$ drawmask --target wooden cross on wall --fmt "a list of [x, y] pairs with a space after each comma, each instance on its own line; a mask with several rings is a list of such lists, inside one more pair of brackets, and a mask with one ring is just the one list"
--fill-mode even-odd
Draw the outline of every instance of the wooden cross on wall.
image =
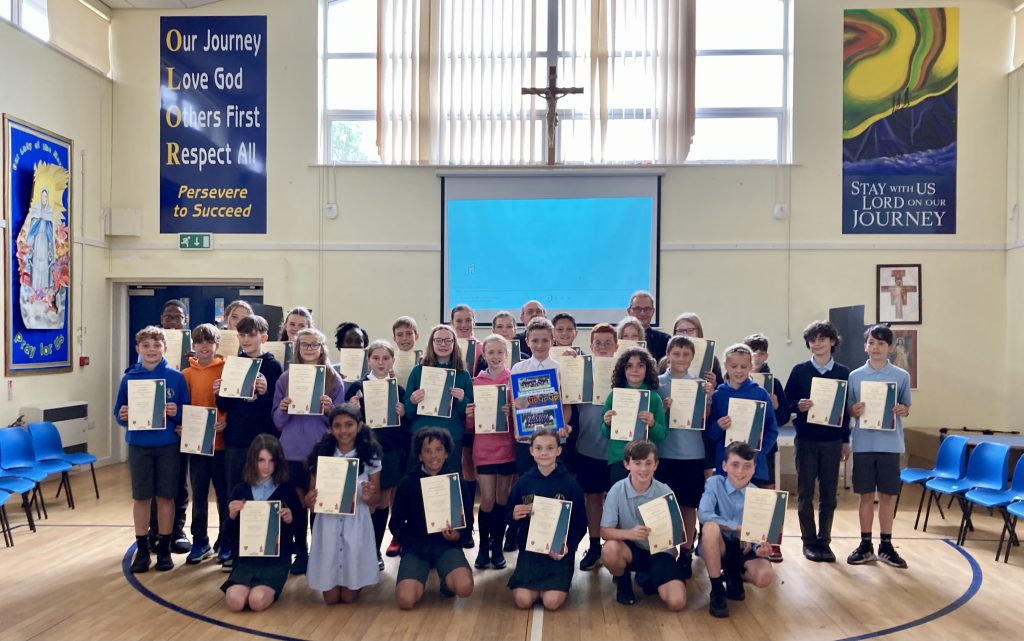
[[545, 118], [547, 137], [547, 165], [556, 165], [556, 128], [558, 124], [557, 105], [558, 99], [570, 94], [582, 94], [585, 90], [580, 87], [569, 87], [561, 88], [557, 86], [557, 73], [556, 66], [551, 64], [548, 71], [548, 86], [540, 88], [522, 88], [522, 95], [534, 95], [542, 97], [546, 101], [547, 109]]
[[894, 284], [882, 286], [881, 290], [890, 294], [890, 303], [895, 307], [895, 318], [901, 321], [904, 317], [904, 307], [908, 302], [908, 294], [915, 292], [919, 289], [914, 285], [903, 285], [903, 279], [907, 271], [898, 269], [891, 272], [894, 280]]

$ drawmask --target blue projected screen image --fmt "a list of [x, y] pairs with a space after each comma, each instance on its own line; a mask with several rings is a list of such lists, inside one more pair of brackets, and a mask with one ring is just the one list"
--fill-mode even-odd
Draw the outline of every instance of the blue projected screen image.
[[[467, 304], [475, 310], [478, 324], [487, 324], [497, 311], [508, 310], [516, 314], [526, 300], [538, 299], [551, 315], [563, 311], [571, 312], [580, 324], [621, 320], [632, 293], [638, 290], [657, 292], [657, 198], [656, 179], [647, 194], [625, 189], [626, 195], [591, 196], [589, 190], [579, 189], [588, 197], [545, 197], [544, 190], [522, 189], [515, 198], [446, 198], [444, 265], [444, 309], [449, 310], [454, 304]], [[522, 198], [522, 194], [539, 195], [533, 198]]]

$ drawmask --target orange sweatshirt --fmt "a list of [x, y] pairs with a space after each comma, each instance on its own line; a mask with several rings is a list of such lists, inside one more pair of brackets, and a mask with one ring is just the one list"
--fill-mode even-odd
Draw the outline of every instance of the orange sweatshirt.
[[[215, 355], [213, 361], [208, 365], [204, 366], [200, 365], [196, 357], [189, 357], [189, 366], [182, 372], [188, 385], [192, 404], [197, 406], [217, 408], [216, 398], [213, 392], [213, 382], [221, 378], [225, 360], [222, 355]], [[222, 450], [224, 446], [222, 434], [218, 432], [215, 436], [214, 450]], [[226, 414], [218, 409], [217, 423], [226, 422]]]

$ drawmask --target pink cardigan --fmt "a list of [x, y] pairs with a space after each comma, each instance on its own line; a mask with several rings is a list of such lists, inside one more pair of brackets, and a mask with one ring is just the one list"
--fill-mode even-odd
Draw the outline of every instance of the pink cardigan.
[[[515, 462], [515, 444], [513, 423], [510, 415], [508, 424], [509, 430], [505, 433], [476, 435], [473, 442], [472, 458], [475, 465], [492, 465], [511, 462]], [[507, 386], [508, 392], [506, 401], [511, 407], [512, 397], [510, 381], [511, 371], [506, 369], [496, 378], [492, 377], [486, 369], [473, 379], [473, 385], [496, 385], [503, 384]], [[474, 420], [466, 419], [466, 431], [472, 434], [475, 430]]]

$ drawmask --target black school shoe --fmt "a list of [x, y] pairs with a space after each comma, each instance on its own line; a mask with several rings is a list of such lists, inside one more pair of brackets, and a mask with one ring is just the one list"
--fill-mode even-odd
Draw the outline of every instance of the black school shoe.
[[831, 549], [829, 543], [825, 542], [819, 542], [818, 547], [819, 561], [826, 563], [835, 563], [837, 559], [834, 553]]
[[728, 605], [725, 591], [716, 591], [713, 587], [710, 594], [709, 613], [716, 618], [724, 618], [729, 616]]
[[680, 578], [685, 581], [692, 579], [692, 552], [681, 548], [676, 562]]
[[150, 554], [148, 548], [145, 550], [137, 550], [130, 569], [133, 574], [147, 573], [150, 568], [151, 564]]
[[590, 547], [579, 564], [579, 569], [582, 571], [588, 571], [592, 570], [597, 566], [601, 559], [601, 548], [599, 547]]
[[621, 576], [613, 579], [616, 583], [616, 599], [620, 604], [627, 605], [633, 605], [637, 602], [633, 588], [631, 573], [628, 571]]
[[815, 562], [820, 562], [823, 560], [820, 549], [816, 543], [804, 543], [803, 548], [803, 555], [809, 560]]

